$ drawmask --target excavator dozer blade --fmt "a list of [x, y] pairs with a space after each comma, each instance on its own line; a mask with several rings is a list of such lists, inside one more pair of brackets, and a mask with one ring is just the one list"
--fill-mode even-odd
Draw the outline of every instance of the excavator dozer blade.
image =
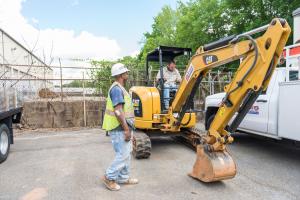
[[206, 182], [212, 182], [227, 179], [233, 178], [236, 174], [236, 167], [235, 163], [230, 155], [226, 150], [218, 152], [212, 152], [207, 149], [204, 145], [197, 145], [197, 158], [195, 163], [193, 167], [193, 171], [188, 175], [190, 176], [201, 181]]

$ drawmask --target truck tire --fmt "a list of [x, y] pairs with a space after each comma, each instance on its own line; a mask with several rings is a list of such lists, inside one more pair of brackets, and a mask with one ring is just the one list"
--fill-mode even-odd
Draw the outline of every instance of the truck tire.
[[6, 124], [0, 124], [0, 163], [4, 162], [7, 158], [9, 153], [10, 145], [10, 133], [9, 129]]

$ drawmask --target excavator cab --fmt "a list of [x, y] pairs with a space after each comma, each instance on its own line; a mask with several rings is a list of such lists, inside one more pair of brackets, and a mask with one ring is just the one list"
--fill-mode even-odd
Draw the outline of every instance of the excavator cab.
[[[172, 47], [168, 46], [158, 46], [158, 47], [149, 53], [147, 54], [146, 61], [146, 72], [145, 76], [146, 84], [147, 86], [151, 86], [153, 82], [154, 84], [158, 89], [162, 98], [160, 99], [161, 103], [162, 112], [166, 112], [167, 110], [166, 106], [164, 102], [169, 100], [169, 105], [171, 105], [174, 98], [176, 94], [176, 88], [171, 88], [173, 87], [166, 88], [164, 85], [164, 78], [163, 80], [164, 74], [163, 69], [168, 61], [173, 60], [178, 57], [185, 56], [187, 61], [191, 58], [192, 52], [191, 48]], [[160, 76], [161, 76], [158, 82], [156, 82], [156, 74], [154, 74], [154, 77], [151, 77], [150, 64], [151, 62], [159, 65]], [[169, 88], [170, 92], [169, 97], [164, 97], [164, 91]]]

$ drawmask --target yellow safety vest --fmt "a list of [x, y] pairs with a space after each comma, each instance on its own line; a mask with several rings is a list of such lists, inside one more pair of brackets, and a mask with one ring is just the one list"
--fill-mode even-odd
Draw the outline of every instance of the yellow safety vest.
[[116, 82], [114, 82], [110, 88], [108, 92], [108, 95], [106, 105], [106, 109], [103, 122], [102, 128], [107, 131], [113, 130], [113, 129], [117, 128], [120, 124], [116, 116], [115, 116], [113, 104], [109, 94], [110, 94], [110, 90], [116, 85], [120, 87], [123, 93], [125, 102], [123, 109], [125, 116], [126, 119], [130, 118], [134, 118], [134, 112], [131, 98], [129, 94], [126, 90], [120, 83]]

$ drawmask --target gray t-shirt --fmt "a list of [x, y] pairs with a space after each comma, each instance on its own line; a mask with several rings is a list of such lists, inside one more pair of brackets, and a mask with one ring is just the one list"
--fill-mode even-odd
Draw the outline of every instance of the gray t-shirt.
[[[178, 70], [176, 69], [172, 70], [174, 71], [169, 71], [166, 66], [165, 68], [164, 66], [163, 71], [163, 78], [166, 79], [165, 85], [166, 84], [176, 84], [176, 80], [177, 82], [181, 82], [181, 76]], [[156, 77], [156, 80], [159, 80], [161, 76], [159, 71]]]

